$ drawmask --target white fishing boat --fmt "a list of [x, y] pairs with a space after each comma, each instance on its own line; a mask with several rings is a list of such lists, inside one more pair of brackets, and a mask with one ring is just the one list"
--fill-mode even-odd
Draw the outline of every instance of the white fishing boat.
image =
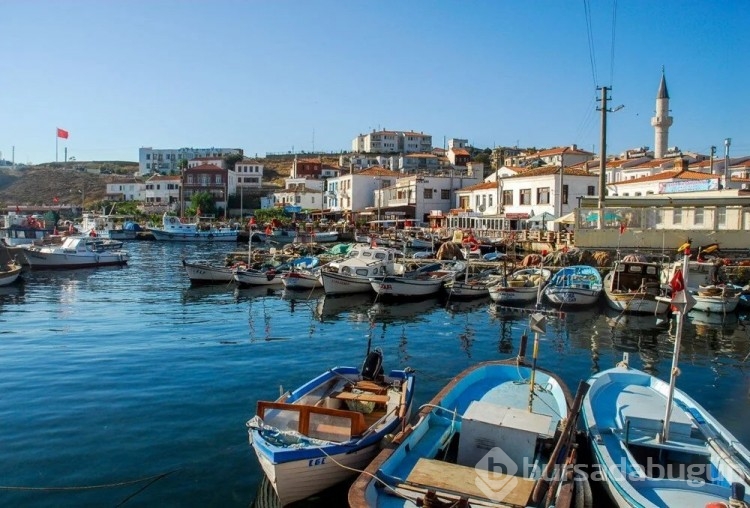
[[72, 268], [80, 268], [119, 265], [126, 265], [129, 257], [128, 252], [113, 247], [118, 244], [122, 246], [122, 242], [114, 243], [110, 240], [88, 237], [77, 236], [65, 238], [62, 244], [45, 246], [29, 245], [23, 246], [25, 256], [31, 269]]
[[[694, 302], [687, 288], [689, 277], [676, 274], [670, 282], [675, 290], [670, 303], [677, 309], [677, 325], [669, 383], [644, 372], [629, 368], [626, 358], [618, 367], [600, 372], [589, 379], [590, 388], [582, 407], [583, 422], [590, 441], [594, 459], [604, 480], [603, 484], [615, 504], [620, 507], [697, 507], [720, 506], [747, 507], [750, 500], [744, 493], [750, 485], [750, 452], [702, 406], [676, 387], [683, 323]], [[689, 246], [684, 257], [687, 264], [689, 258]]]
[[181, 218], [164, 213], [161, 228], [151, 227], [150, 230], [157, 241], [201, 242], [221, 242], [232, 241], [236, 243], [239, 231], [235, 229], [227, 227], [215, 227], [208, 221], [199, 219], [192, 223], [182, 222]]
[[320, 276], [320, 269], [307, 270], [301, 269], [295, 269], [282, 274], [282, 283], [286, 289], [299, 290], [309, 290], [323, 287], [323, 286]]
[[14, 262], [10, 262], [0, 266], [0, 286], [6, 286], [12, 284], [17, 281], [20, 276], [23, 267], [19, 264]]
[[189, 279], [192, 284], [226, 284], [234, 281], [234, 271], [232, 267], [215, 265], [203, 260], [192, 262], [183, 259], [182, 263], [185, 269]]
[[143, 231], [143, 228], [136, 222], [134, 217], [129, 215], [109, 214], [104, 213], [100, 214], [83, 212], [81, 223], [77, 229], [84, 234], [90, 234], [93, 232], [98, 237], [116, 240], [135, 240], [139, 231]]
[[351, 476], [368, 465], [380, 449], [379, 444], [384, 436], [399, 430], [409, 418], [414, 386], [414, 374], [410, 369], [389, 371], [386, 375], [382, 368], [382, 353], [377, 350], [368, 354], [361, 370], [354, 367], [333, 367], [291, 392], [287, 392], [274, 402], [258, 401], [256, 416], [247, 423], [251, 444], [266, 476], [276, 492], [282, 506], [311, 496]]
[[596, 268], [586, 265], [576, 265], [562, 268], [552, 277], [542, 293], [553, 305], [571, 307], [580, 307], [592, 305], [598, 301], [603, 290], [602, 277]]
[[488, 292], [491, 299], [496, 303], [500, 305], [523, 305], [535, 302], [539, 294], [544, 288], [552, 276], [551, 270], [541, 267], [539, 268], [524, 268], [516, 270], [506, 277], [501, 275], [492, 276], [496, 283], [489, 285]]
[[615, 310], [628, 313], [641, 314], [665, 314], [669, 308], [669, 300], [657, 298], [662, 295], [660, 275], [662, 266], [658, 263], [649, 261], [642, 255], [631, 254], [615, 262], [612, 269], [603, 279], [604, 293], [608, 306]]
[[370, 285], [380, 298], [398, 298], [421, 297], [437, 294], [445, 283], [454, 280], [465, 267], [465, 262], [461, 261], [432, 263], [401, 275], [391, 275], [370, 277]]
[[234, 268], [234, 280], [243, 286], [279, 285], [284, 283], [284, 276], [292, 270], [311, 270], [318, 266], [319, 262], [319, 258], [311, 256], [292, 259], [275, 265], [268, 263], [263, 264], [260, 268], [254, 268], [249, 265], [240, 265]]
[[372, 291], [370, 277], [379, 277], [396, 274], [398, 270], [403, 270], [403, 265], [395, 262], [403, 256], [399, 251], [385, 247], [372, 246], [368, 244], [357, 244], [350, 250], [345, 259], [329, 263], [321, 271], [321, 281], [326, 294], [346, 294]]
[[48, 226], [41, 216], [23, 214], [16, 212], [10, 212], [4, 215], [0, 215], [0, 242], [10, 247], [32, 244], [36, 241], [40, 241], [54, 232], [54, 225]]

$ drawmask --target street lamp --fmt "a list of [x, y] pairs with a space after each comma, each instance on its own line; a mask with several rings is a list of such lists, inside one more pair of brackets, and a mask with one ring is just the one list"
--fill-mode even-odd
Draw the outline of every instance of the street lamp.
[[729, 158], [729, 148], [731, 144], [731, 138], [726, 138], [724, 142], [725, 146], [725, 153], [724, 176], [724, 184], [723, 188], [726, 189], [728, 188], [729, 172], [730, 159]]

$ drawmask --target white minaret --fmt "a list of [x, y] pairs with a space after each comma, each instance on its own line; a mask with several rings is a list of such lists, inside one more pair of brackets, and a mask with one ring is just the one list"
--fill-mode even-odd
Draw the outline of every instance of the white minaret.
[[668, 131], [673, 122], [673, 118], [669, 114], [669, 96], [667, 88], [663, 68], [662, 70], [662, 76], [657, 95], [655, 115], [651, 120], [651, 124], [654, 128], [655, 132], [654, 151], [654, 158], [662, 158], [667, 151], [668, 141]]

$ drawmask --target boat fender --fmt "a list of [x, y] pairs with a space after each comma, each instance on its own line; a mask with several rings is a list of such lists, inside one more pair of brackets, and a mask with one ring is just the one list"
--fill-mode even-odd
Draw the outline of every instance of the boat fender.
[[593, 497], [589, 480], [584, 472], [576, 470], [574, 478], [575, 492], [575, 508], [593, 508]]

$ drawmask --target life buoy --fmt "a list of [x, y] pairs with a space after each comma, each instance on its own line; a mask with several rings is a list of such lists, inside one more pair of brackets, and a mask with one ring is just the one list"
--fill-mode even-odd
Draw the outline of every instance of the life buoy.
[[177, 221], [178, 220], [174, 217], [170, 217], [168, 220], [169, 223], [171, 224], [175, 224]]

